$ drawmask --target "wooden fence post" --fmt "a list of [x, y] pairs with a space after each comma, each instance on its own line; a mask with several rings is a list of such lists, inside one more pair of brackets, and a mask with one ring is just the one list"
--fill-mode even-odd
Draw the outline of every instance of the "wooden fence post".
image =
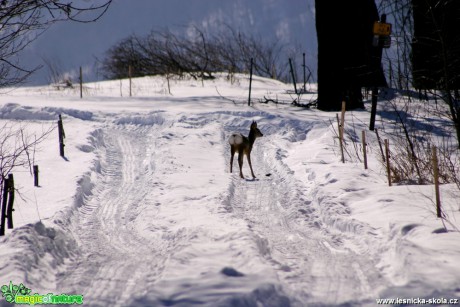
[[79, 71], [79, 75], [80, 91], [80, 98], [83, 98], [83, 78], [82, 69], [81, 65]]
[[7, 213], [8, 225], [8, 229], [12, 229], [13, 227], [13, 210], [14, 212], [13, 205], [14, 201], [15, 193], [14, 181], [13, 174], [9, 174], [8, 177], [8, 202]]
[[251, 100], [252, 81], [253, 69], [253, 58], [251, 58], [250, 63], [250, 72], [249, 89], [248, 106], [250, 106]]
[[440, 198], [439, 181], [439, 170], [438, 165], [437, 150], [436, 146], [432, 146], [432, 159], [434, 175], [435, 194], [436, 200], [436, 207], [437, 217], [440, 218], [442, 217], [441, 204]]
[[340, 140], [341, 152], [342, 163], [345, 163], [344, 152], [344, 140], [343, 142], [344, 136], [344, 127], [345, 117], [346, 103], [347, 102], [343, 101], [342, 102], [341, 118], [340, 125], [339, 136]]
[[34, 165], [33, 167], [34, 181], [34, 185], [35, 187], [39, 187], [39, 169], [38, 165]]
[[65, 134], [64, 130], [63, 125], [61, 114], [59, 114], [58, 127], [59, 140], [60, 156], [63, 157], [65, 156], [64, 151], [64, 146], [65, 146], [64, 142]]
[[378, 87], [373, 87], [372, 90], [372, 99], [371, 110], [371, 114], [370, 121], [369, 130], [373, 131], [375, 126], [375, 122], [377, 106], [378, 94]]
[[303, 93], [306, 93], [306, 82], [307, 84], [306, 77], [306, 66], [305, 55], [306, 55], [304, 51], [303, 56], [303, 82], [304, 80], [303, 85]]
[[382, 145], [381, 140], [381, 139], [378, 133], [378, 129], [375, 129], [375, 134], [376, 132], [377, 139], [379, 146], [382, 158], [384, 163], [386, 162], [386, 159], [384, 154]]
[[341, 159], [344, 164], [344, 151], [342, 137], [341, 128], [341, 124], [338, 113], [337, 115], [336, 113], [337, 127], [338, 131], [339, 145], [341, 153]]
[[387, 139], [384, 140], [385, 146], [385, 152], [386, 160], [387, 172], [388, 182], [389, 186], [392, 186], [391, 178], [391, 174], [390, 159], [389, 160], [390, 155], [389, 144], [389, 140]]
[[294, 90], [296, 95], [298, 94], [297, 88], [295, 75], [293, 67], [291, 58], [289, 58], [289, 60], [290, 70], [294, 86]]
[[4, 236], [5, 234], [5, 227], [6, 213], [8, 197], [8, 178], [4, 178], [3, 183], [2, 201], [1, 206], [1, 211], [0, 230], [0, 236]]
[[362, 142], [363, 150], [364, 166], [365, 169], [368, 169], [367, 158], [367, 151], [366, 134], [364, 129], [362, 132]]

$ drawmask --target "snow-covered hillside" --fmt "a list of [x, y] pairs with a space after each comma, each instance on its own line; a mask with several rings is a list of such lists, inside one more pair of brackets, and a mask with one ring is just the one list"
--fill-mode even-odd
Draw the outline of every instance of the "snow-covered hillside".
[[[32, 135], [56, 126], [58, 114], [62, 114], [66, 138], [66, 160], [59, 156], [57, 130], [38, 147], [34, 158], [40, 169], [40, 187], [35, 187], [28, 169], [17, 169], [14, 175], [21, 197], [16, 197], [14, 217], [15, 229], [0, 239], [0, 286], [21, 283], [33, 293], [83, 295], [83, 304], [94, 306], [375, 306], [378, 299], [460, 299], [460, 235], [458, 231], [460, 215], [458, 192], [453, 185], [443, 185], [441, 190], [444, 209], [452, 224], [445, 229], [435, 213], [433, 186], [388, 186], [385, 173], [373, 152], [369, 152], [369, 170], [354, 162], [341, 163], [333, 130], [336, 114], [293, 107], [289, 104], [258, 103], [264, 96], [286, 102], [292, 101], [288, 86], [269, 79], [255, 78], [252, 88], [253, 106], [247, 107], [248, 77], [239, 74], [232, 84], [222, 75], [213, 81], [170, 80], [170, 95], [167, 81], [160, 77], [133, 79], [133, 97], [129, 97], [128, 80], [86, 84], [82, 100], [77, 89], [57, 89], [53, 87], [20, 88], [0, 96], [0, 124], [20, 125]], [[264, 136], [256, 140], [251, 157], [257, 179], [252, 180], [246, 159], [242, 170], [247, 179], [240, 179], [237, 172], [229, 173], [230, 149], [226, 138], [235, 131], [247, 134], [254, 119]], [[369, 116], [368, 111], [354, 111], [345, 114], [359, 128], [365, 129]], [[304, 94], [303, 101], [313, 99], [315, 95]], [[10, 305], [1, 297], [0, 306]]]

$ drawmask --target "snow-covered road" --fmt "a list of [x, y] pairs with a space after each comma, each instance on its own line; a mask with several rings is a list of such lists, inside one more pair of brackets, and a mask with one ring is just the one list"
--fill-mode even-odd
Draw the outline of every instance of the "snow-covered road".
[[[68, 225], [80, 248], [78, 255], [56, 278], [60, 289], [67, 293], [85, 293], [85, 300], [101, 306], [114, 305], [125, 306], [173, 304], [190, 305], [200, 303], [230, 305], [235, 301], [267, 304], [300, 306], [305, 303], [333, 305], [348, 302], [363, 302], [376, 297], [378, 288], [386, 284], [375, 267], [377, 259], [368, 249], [360, 255], [350, 249], [343, 236], [333, 232], [324, 223], [323, 212], [314, 197], [314, 191], [297, 180], [293, 171], [282, 161], [286, 154], [283, 146], [289, 146], [289, 137], [273, 131], [256, 142], [252, 156], [259, 179], [242, 181], [237, 174], [228, 175], [229, 149], [226, 138], [235, 128], [244, 128], [247, 118], [237, 127], [233, 125], [242, 115], [248, 118], [255, 114], [223, 114], [218, 112], [186, 116], [161, 112], [148, 115], [152, 125], [133, 125], [127, 117], [92, 132], [93, 145], [96, 150], [97, 159], [85, 185], [86, 193]], [[249, 174], [246, 161], [244, 172]]]
[[[92, 97], [82, 102], [69, 99], [62, 93], [51, 99], [40, 91], [30, 89], [17, 96], [6, 97], [8, 103], [0, 107], [0, 120], [28, 120], [35, 130], [41, 122], [53, 122], [59, 112], [65, 115], [67, 159], [56, 159], [50, 148], [56, 144], [48, 139], [43, 154], [37, 153], [37, 161], [43, 165], [41, 187], [32, 189], [27, 186], [27, 173], [17, 175], [25, 201], [17, 204], [20, 220], [16, 229], [1, 240], [0, 272], [8, 282], [21, 283], [39, 293], [83, 294], [87, 306], [374, 306], [379, 298], [404, 297], [460, 297], [458, 282], [460, 276], [458, 232], [444, 230], [431, 212], [430, 187], [411, 188], [402, 185], [388, 188], [374, 153], [370, 152], [370, 171], [351, 161], [340, 163], [332, 130], [334, 115], [317, 111], [269, 105], [241, 106], [215, 96], [215, 90], [193, 80], [179, 80], [173, 85], [181, 91], [175, 96], [165, 96], [165, 82], [160, 78], [144, 78], [136, 90], [146, 97], [128, 99], [110, 96], [122, 86], [114, 81], [94, 85], [94, 91], [105, 98]], [[264, 136], [256, 140], [251, 158], [257, 179], [242, 180], [237, 172], [229, 173], [230, 150], [227, 139], [235, 131], [246, 135], [254, 119]], [[260, 77], [253, 85], [261, 98], [277, 87], [279, 95], [286, 95], [284, 85]], [[224, 78], [212, 82], [230, 97], [245, 91], [240, 84], [231, 84]], [[455, 196], [443, 200], [451, 218], [455, 223]], [[364, 112], [352, 114], [358, 122], [368, 115]], [[242, 172], [250, 179], [249, 167], [245, 159]], [[451, 186], [445, 185], [444, 195], [455, 195]], [[8, 305], [1, 299], [0, 306]]]

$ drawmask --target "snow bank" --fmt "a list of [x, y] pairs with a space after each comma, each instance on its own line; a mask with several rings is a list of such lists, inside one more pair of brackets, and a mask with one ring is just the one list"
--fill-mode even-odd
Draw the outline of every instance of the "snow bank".
[[36, 108], [28, 106], [24, 106], [16, 103], [7, 103], [0, 108], [0, 119], [20, 120], [24, 120], [35, 121], [40, 120], [44, 121], [51, 120], [57, 120], [59, 114], [61, 114], [69, 116], [83, 120], [91, 120], [93, 116], [92, 112], [63, 108], [48, 107]]

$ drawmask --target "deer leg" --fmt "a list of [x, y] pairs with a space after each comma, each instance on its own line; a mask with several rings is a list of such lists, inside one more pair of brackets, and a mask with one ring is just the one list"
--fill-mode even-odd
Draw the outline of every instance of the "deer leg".
[[242, 174], [243, 159], [244, 155], [243, 150], [241, 150], [239, 151], [238, 160], [240, 172], [240, 176], [243, 180], [244, 179], [243, 172]]
[[230, 173], [232, 173], [233, 160], [234, 158], [235, 153], [235, 149], [232, 145], [231, 147], [231, 152], [230, 167]]
[[253, 178], [257, 178], [256, 177], [254, 174], [251, 161], [250, 154], [248, 154], [247, 157], [251, 172]]

